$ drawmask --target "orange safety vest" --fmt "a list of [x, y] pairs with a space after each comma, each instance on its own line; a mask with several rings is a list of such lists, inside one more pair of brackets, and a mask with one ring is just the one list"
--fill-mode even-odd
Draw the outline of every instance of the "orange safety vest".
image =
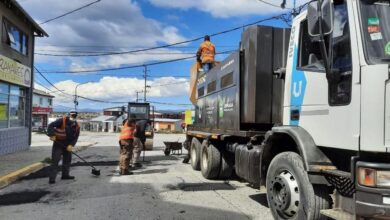
[[202, 43], [199, 50], [201, 54], [201, 57], [202, 63], [213, 63], [215, 59], [214, 60], [215, 54], [215, 48], [214, 43], [213, 45], [210, 41], [206, 41]]
[[127, 121], [122, 128], [121, 130], [120, 137], [119, 139], [122, 140], [127, 140], [134, 139], [134, 135], [135, 129], [134, 127], [130, 127], [128, 124], [128, 123]]
[[[63, 141], [66, 140], [67, 137], [66, 132], [66, 116], [63, 116], [63, 119], [62, 124], [60, 128], [55, 128], [55, 132], [54, 132], [56, 137], [56, 141], [57, 140]], [[77, 121], [76, 123], [76, 130], [80, 129], [80, 127]]]

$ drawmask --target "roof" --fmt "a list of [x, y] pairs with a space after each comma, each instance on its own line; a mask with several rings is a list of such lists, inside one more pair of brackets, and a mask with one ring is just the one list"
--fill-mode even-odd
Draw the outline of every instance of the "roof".
[[35, 89], [33, 89], [33, 93], [39, 95], [53, 98], [56, 96], [50, 95], [50, 94], [45, 92], [41, 90]]
[[154, 121], [157, 122], [171, 122], [173, 123], [182, 121], [182, 119], [177, 119], [163, 118], [155, 118]]
[[[44, 36], [48, 37], [48, 35], [35, 21], [22, 7], [16, 0], [12, 0], [6, 1], [2, 0], [3, 3], [6, 7], [10, 8], [15, 14], [15, 8], [21, 12], [28, 21], [30, 23], [31, 23], [34, 29], [34, 33], [35, 31], [39, 37], [43, 37]], [[9, 3], [9, 4], [6, 3], [10, 2]]]
[[108, 116], [102, 115], [91, 119], [90, 122], [100, 122], [111, 121], [115, 121], [117, 117], [113, 116]]

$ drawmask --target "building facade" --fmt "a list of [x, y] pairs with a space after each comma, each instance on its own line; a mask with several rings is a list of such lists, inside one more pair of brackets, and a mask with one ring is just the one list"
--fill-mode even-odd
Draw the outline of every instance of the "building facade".
[[39, 37], [48, 36], [15, 0], [0, 0], [1, 37], [0, 48], [0, 155], [28, 149], [31, 142], [31, 134], [33, 85], [34, 77], [32, 73], [34, 59], [34, 38]]
[[53, 98], [55, 97], [45, 92], [40, 90], [34, 89], [33, 92], [32, 116], [32, 131], [46, 130], [48, 125], [48, 120], [49, 116], [53, 111]]

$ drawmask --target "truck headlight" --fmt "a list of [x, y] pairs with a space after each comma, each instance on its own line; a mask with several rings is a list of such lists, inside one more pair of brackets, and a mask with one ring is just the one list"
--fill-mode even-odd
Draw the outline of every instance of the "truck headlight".
[[377, 173], [377, 186], [382, 187], [390, 188], [390, 171], [386, 171], [378, 170]]
[[359, 167], [358, 172], [358, 183], [363, 186], [372, 187], [381, 187], [390, 188], [390, 171], [381, 170], [377, 170], [370, 168], [363, 167]]

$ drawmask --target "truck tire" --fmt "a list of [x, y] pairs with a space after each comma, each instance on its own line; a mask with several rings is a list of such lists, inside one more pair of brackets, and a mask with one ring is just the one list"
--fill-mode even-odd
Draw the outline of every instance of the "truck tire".
[[221, 154], [219, 150], [215, 145], [211, 144], [207, 144], [207, 141], [204, 141], [202, 145], [201, 156], [201, 172], [203, 176], [207, 179], [214, 179], [218, 178], [221, 166]]
[[219, 175], [220, 180], [221, 179], [229, 179], [232, 175], [234, 167], [234, 159], [233, 155], [228, 152], [224, 151], [222, 151], [221, 154], [221, 167]]
[[191, 165], [194, 170], [200, 170], [200, 157], [201, 145], [198, 139], [196, 138], [192, 138], [190, 149], [190, 151]]
[[278, 155], [272, 160], [268, 169], [266, 180], [267, 196], [268, 203], [271, 210], [272, 214], [275, 219], [306, 219], [310, 220], [323, 219], [327, 218], [320, 215], [320, 209], [328, 209], [331, 203], [331, 199], [327, 187], [323, 185], [317, 185], [313, 186], [309, 181], [308, 175], [304, 169], [303, 162], [301, 156], [293, 152], [285, 152]]

